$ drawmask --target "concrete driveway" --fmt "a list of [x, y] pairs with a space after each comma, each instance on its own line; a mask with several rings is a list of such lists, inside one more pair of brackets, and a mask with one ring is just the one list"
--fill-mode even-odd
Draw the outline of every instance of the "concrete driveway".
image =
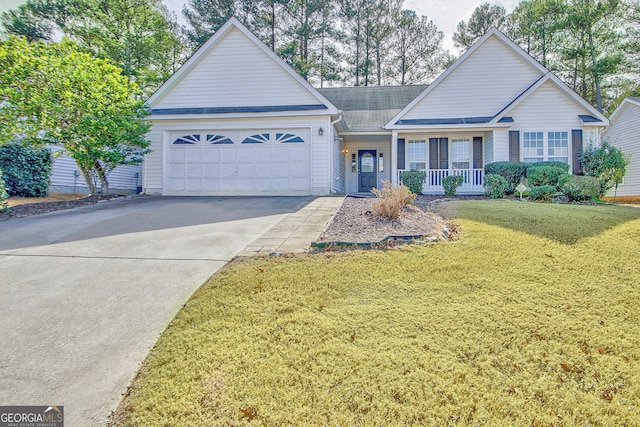
[[193, 197], [152, 197], [116, 201], [0, 223], [0, 405], [64, 405], [66, 427], [104, 425], [156, 339], [180, 307], [202, 283], [229, 260], [287, 215], [298, 210], [313, 200], [309, 197]]

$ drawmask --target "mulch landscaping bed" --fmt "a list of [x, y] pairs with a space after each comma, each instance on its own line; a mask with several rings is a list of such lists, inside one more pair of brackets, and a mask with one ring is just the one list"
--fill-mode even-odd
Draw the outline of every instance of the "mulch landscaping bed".
[[12, 207], [10, 209], [8, 213], [4, 213], [0, 212], [0, 220], [7, 220], [13, 218], [19, 218], [46, 213], [60, 210], [71, 209], [77, 207], [95, 204], [102, 200], [107, 200], [119, 197], [118, 195], [92, 195], [72, 200], [55, 202], [39, 202], [24, 204]]
[[407, 206], [395, 220], [378, 216], [372, 214], [372, 209], [374, 198], [353, 197], [347, 196], [319, 239], [314, 245], [321, 248], [330, 248], [364, 244], [374, 247], [393, 245], [398, 239], [388, 242], [384, 239], [393, 236], [401, 237], [399, 241], [422, 240], [432, 241], [443, 240], [452, 240], [456, 238], [458, 229], [456, 225], [448, 222], [437, 213], [437, 205], [446, 200], [481, 199], [483, 196], [465, 196], [447, 197], [440, 195], [419, 195], [413, 205]]

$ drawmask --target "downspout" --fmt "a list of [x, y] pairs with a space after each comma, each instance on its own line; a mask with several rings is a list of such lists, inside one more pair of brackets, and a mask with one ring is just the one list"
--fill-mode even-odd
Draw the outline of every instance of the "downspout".
[[[333, 152], [333, 148], [330, 144], [330, 152], [331, 154], [330, 159], [332, 159], [329, 166], [331, 180], [330, 185], [330, 194], [334, 192], [335, 178], [334, 173]], [[336, 142], [335, 128], [335, 124], [336, 124], [342, 120], [342, 110], [338, 110], [338, 118], [330, 123], [330, 128], [332, 132], [332, 143]], [[340, 150], [340, 155], [343, 156], [342, 150]], [[344, 170], [342, 172], [344, 175]]]

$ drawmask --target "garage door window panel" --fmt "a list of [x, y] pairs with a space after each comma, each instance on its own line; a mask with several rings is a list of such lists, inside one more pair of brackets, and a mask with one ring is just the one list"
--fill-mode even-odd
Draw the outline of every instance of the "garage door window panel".
[[302, 137], [289, 133], [276, 133], [276, 141], [280, 143], [303, 143], [305, 142]]
[[268, 143], [269, 141], [269, 133], [264, 133], [260, 134], [257, 134], [250, 136], [246, 138], [242, 141], [242, 144], [255, 144]]
[[228, 137], [224, 135], [207, 134], [207, 141], [209, 144], [220, 145], [227, 145], [234, 144], [234, 142]]
[[189, 135], [184, 135], [175, 139], [172, 144], [177, 145], [195, 145], [199, 143], [200, 141], [200, 135], [198, 134], [193, 134]]

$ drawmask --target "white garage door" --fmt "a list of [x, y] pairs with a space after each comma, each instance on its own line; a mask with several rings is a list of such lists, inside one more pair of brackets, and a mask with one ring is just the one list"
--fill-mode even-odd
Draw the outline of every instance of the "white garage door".
[[171, 133], [168, 151], [167, 178], [168, 194], [310, 194], [310, 146], [308, 129], [284, 129], [282, 130], [238, 131], [194, 131]]

